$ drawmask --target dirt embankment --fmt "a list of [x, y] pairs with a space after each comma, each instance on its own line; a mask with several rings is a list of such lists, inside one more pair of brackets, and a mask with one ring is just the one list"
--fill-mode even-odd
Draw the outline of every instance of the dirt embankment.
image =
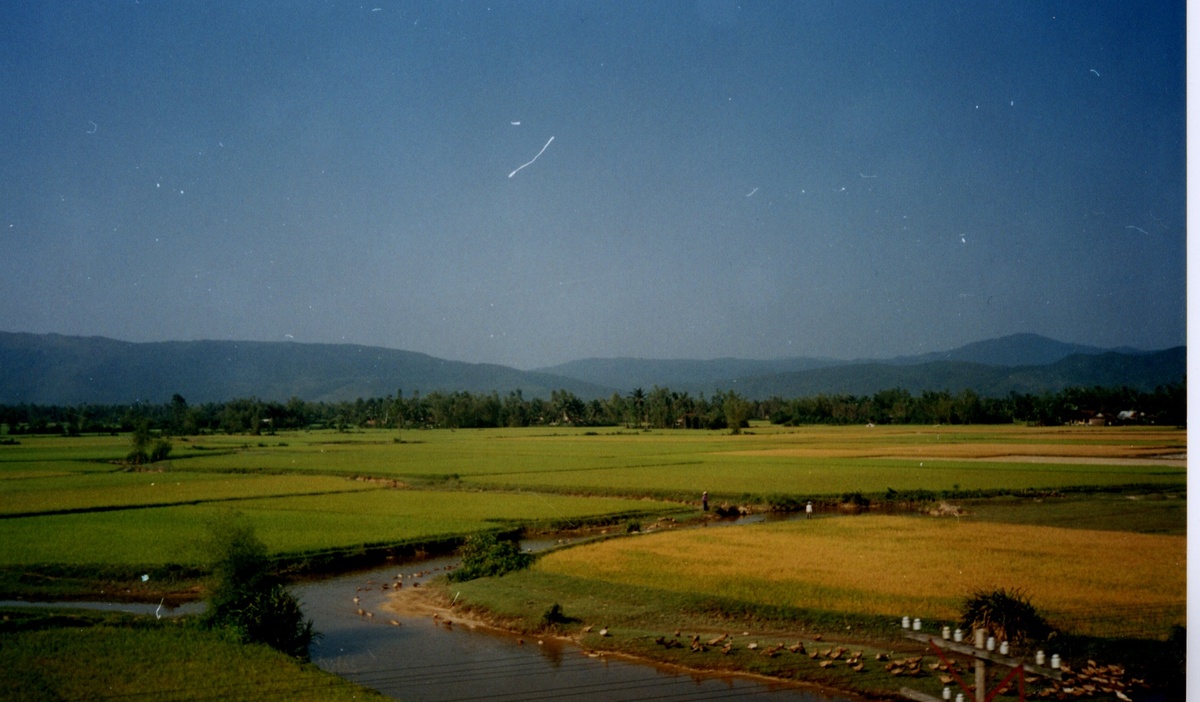
[[494, 621], [477, 615], [462, 608], [455, 608], [453, 601], [448, 601], [443, 592], [430, 588], [408, 587], [390, 592], [384, 608], [388, 611], [402, 616], [415, 617], [433, 617], [474, 628], [489, 628], [504, 631], [505, 627]]

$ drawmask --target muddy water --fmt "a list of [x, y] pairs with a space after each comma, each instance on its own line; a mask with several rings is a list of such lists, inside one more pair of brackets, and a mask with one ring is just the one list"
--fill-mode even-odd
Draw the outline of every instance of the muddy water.
[[[547, 639], [523, 641], [506, 633], [456, 624], [449, 627], [432, 617], [398, 616], [383, 609], [387, 595], [381, 586], [403, 573], [406, 588], [438, 574], [455, 560], [443, 558], [335, 578], [293, 588], [324, 637], [311, 648], [313, 661], [324, 669], [406, 702], [446, 702], [452, 700], [493, 700], [497, 702], [524, 700], [702, 700], [736, 698], [785, 702], [827, 702], [846, 699], [830, 697], [806, 688], [727, 676], [693, 674], [615, 658], [591, 655], [573, 645]], [[423, 571], [431, 571], [426, 577], [411, 577]], [[360, 608], [374, 616], [359, 615]]]
[[[746, 699], [779, 702], [849, 702], [850, 698], [828, 696], [810, 688], [730, 676], [697, 674], [606, 656], [590, 655], [577, 646], [547, 639], [522, 641], [513, 635], [484, 628], [472, 629], [460, 624], [449, 627], [432, 617], [396, 615], [383, 608], [389, 593], [381, 587], [401, 574], [406, 588], [441, 573], [457, 559], [444, 557], [402, 564], [296, 585], [292, 589], [322, 636], [311, 648], [312, 660], [323, 669], [405, 702], [448, 702], [452, 700], [489, 700], [495, 702], [584, 699], [601, 701]], [[153, 604], [90, 602], [68, 603], [9, 602], [0, 602], [4, 606], [78, 607], [164, 616], [200, 613], [204, 604], [194, 603], [175, 609]], [[555, 546], [557, 540], [527, 541], [522, 546], [535, 551]], [[757, 518], [724, 521], [713, 526], [761, 520]]]

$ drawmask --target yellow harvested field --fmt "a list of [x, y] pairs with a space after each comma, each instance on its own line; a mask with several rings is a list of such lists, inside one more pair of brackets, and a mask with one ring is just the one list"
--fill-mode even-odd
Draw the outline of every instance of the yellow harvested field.
[[923, 617], [931, 621], [953, 619], [963, 599], [974, 590], [994, 588], [1021, 589], [1042, 612], [1094, 612], [1102, 616], [1108, 610], [1147, 607], [1168, 611], [1170, 617], [1184, 623], [1186, 592], [1186, 537], [963, 521], [957, 519], [875, 515], [772, 523], [736, 528], [708, 528], [619, 539], [550, 554], [537, 562], [538, 569], [576, 577], [722, 597], [756, 603], [841, 612]]

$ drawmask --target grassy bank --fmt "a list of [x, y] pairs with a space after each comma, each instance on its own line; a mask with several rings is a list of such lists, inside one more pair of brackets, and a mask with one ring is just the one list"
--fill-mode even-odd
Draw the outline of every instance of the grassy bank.
[[[902, 636], [896, 618], [839, 613], [726, 599], [707, 594], [683, 593], [562, 576], [536, 571], [462, 583], [434, 585], [440, 602], [463, 615], [481, 618], [533, 640], [551, 635], [570, 638], [589, 650], [621, 654], [697, 670], [761, 675], [816, 685], [868, 697], [898, 699], [900, 687], [908, 687], [940, 698], [945, 672], [930, 668], [940, 662], [930, 649]], [[1165, 639], [1113, 638], [1060, 634], [1046, 648], [1061, 655], [1076, 671], [1086, 668], [1089, 660], [1123, 666], [1123, 682], [1148, 681], [1130, 695], [1162, 694], [1164, 699], [1180, 699], [1183, 691], [1186, 644], [1179, 629]], [[554, 624], [546, 619], [556, 603], [561, 616]], [[1112, 693], [1093, 696], [1088, 699], [1118, 700]], [[899, 660], [917, 663], [893, 672]], [[1031, 686], [1031, 692], [1048, 688], [1045, 683]], [[1015, 699], [1015, 693], [998, 699]]]
[[183, 620], [163, 620], [125, 615], [21, 609], [0, 610], [0, 686], [6, 699], [16, 702], [61, 699], [127, 699], [186, 700], [198, 699], [255, 700], [276, 698], [294, 700], [383, 700], [382, 696], [261, 645], [243, 645]]
[[[500, 578], [440, 585], [444, 603], [457, 599], [459, 609], [475, 613], [530, 638], [549, 635], [570, 636], [588, 649], [626, 654], [655, 661], [698, 669], [764, 675], [874, 695], [895, 694], [892, 677], [879, 663], [854, 672], [846, 665], [823, 667], [807, 654], [839, 646], [861, 652], [872, 662], [875, 655], [911, 652], [915, 647], [894, 635], [895, 622], [881, 617], [843, 615], [730, 600], [704, 594], [676, 592], [576, 578], [536, 571], [508, 575]], [[549, 625], [544, 617], [554, 604], [560, 605], [565, 622]], [[803, 655], [785, 650], [774, 656], [766, 654], [773, 646], [804, 644]], [[699, 653], [691, 649], [692, 638], [698, 636], [703, 644], [727, 636]], [[726, 644], [732, 644], [728, 653], [722, 652]]]

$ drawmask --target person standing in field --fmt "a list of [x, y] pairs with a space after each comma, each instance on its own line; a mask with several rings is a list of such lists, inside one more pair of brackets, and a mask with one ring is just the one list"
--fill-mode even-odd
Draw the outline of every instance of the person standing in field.
[[810, 519], [813, 512], [813, 506], [811, 501], [808, 501], [806, 508], [806, 519]]
[[707, 491], [704, 491], [701, 498], [702, 506], [703, 511], [707, 512], [709, 508], [708, 501], [708, 495]]

